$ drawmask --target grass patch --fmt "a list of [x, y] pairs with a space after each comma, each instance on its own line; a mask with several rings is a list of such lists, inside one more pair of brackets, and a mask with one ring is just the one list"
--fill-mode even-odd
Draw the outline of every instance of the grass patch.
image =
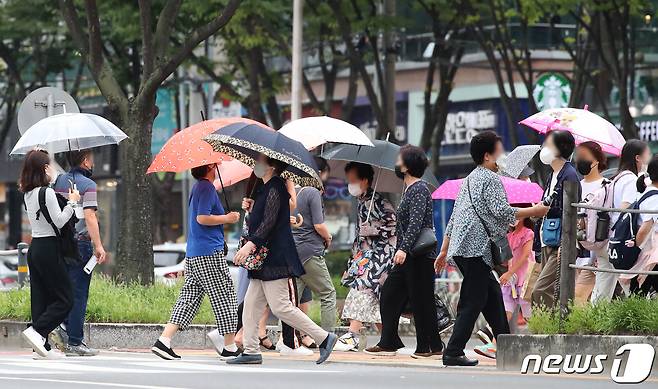
[[[634, 296], [629, 298], [613, 300], [609, 302], [602, 302], [592, 305], [574, 306], [565, 320], [564, 325], [564, 333], [568, 334], [629, 335], [658, 335], [658, 300]], [[532, 317], [528, 321], [528, 327], [533, 334], [559, 334], [559, 318], [557, 312], [544, 309], [533, 309]]]
[[[86, 321], [93, 323], [166, 323], [169, 319], [170, 312], [182, 286], [182, 282], [172, 287], [159, 284], [147, 287], [137, 284], [117, 284], [108, 277], [101, 275], [94, 275], [91, 285], [87, 311]], [[29, 321], [31, 316], [30, 311], [30, 291], [28, 287], [23, 289], [0, 293], [0, 319]], [[194, 321], [197, 324], [214, 324], [215, 320], [206, 297], [202, 303], [200, 310]]]

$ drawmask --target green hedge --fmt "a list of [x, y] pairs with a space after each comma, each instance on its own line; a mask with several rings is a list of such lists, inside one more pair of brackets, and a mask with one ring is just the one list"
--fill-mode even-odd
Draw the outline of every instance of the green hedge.
[[[87, 312], [87, 321], [99, 323], [105, 322], [120, 323], [164, 323], [168, 321], [171, 310], [182, 286], [182, 282], [172, 287], [159, 284], [147, 287], [137, 284], [117, 284], [108, 277], [100, 275], [95, 275], [91, 283]], [[30, 321], [30, 291], [28, 287], [23, 289], [0, 293], [0, 319]], [[201, 324], [211, 324], [215, 322], [208, 301], [205, 297], [194, 323]]]
[[[658, 335], [658, 299], [648, 299], [635, 296], [623, 299], [616, 299], [610, 302], [602, 302], [594, 305], [590, 304], [572, 307], [564, 323], [564, 333], [570, 334], [631, 335]], [[533, 309], [532, 315], [528, 322], [528, 327], [533, 334], [559, 334], [559, 318], [557, 312], [543, 309]]]

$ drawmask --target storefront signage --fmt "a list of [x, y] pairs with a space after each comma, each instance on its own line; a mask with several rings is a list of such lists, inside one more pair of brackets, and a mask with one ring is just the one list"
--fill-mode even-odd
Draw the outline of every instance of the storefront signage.
[[471, 138], [479, 132], [485, 130], [491, 130], [495, 129], [496, 123], [496, 115], [492, 110], [486, 109], [485, 110], [469, 111], [460, 111], [448, 114], [446, 124], [444, 137], [442, 145], [458, 145], [470, 143]]
[[533, 96], [538, 110], [542, 111], [547, 109], [562, 108], [568, 107], [571, 93], [570, 82], [565, 76], [559, 73], [544, 73], [538, 78], [533, 91]]

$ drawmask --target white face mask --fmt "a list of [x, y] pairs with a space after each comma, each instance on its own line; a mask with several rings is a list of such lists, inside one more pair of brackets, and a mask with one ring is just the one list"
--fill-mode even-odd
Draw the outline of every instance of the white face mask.
[[256, 162], [256, 163], [253, 170], [255, 176], [259, 178], [261, 178], [265, 176], [270, 166], [267, 165], [261, 162]]
[[363, 191], [359, 183], [349, 183], [348, 186], [348, 191], [352, 196], [357, 197], [361, 196], [363, 193]]
[[540, 153], [540, 161], [546, 165], [550, 165], [556, 158], [555, 154], [551, 148], [547, 147], [542, 147]]
[[51, 166], [49, 165], [48, 165], [45, 170], [47, 176], [50, 184], [54, 184], [56, 181], [58, 174], [57, 170]]

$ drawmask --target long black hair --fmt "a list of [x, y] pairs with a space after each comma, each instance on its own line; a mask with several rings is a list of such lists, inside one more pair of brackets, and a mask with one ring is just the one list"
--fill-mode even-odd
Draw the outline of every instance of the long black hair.
[[636, 176], [638, 172], [636, 157], [643, 154], [642, 153], [646, 150], [648, 146], [646, 142], [636, 139], [631, 139], [626, 142], [622, 149], [619, 165], [617, 172], [615, 176], [619, 175], [622, 172], [627, 170], [633, 172]]

